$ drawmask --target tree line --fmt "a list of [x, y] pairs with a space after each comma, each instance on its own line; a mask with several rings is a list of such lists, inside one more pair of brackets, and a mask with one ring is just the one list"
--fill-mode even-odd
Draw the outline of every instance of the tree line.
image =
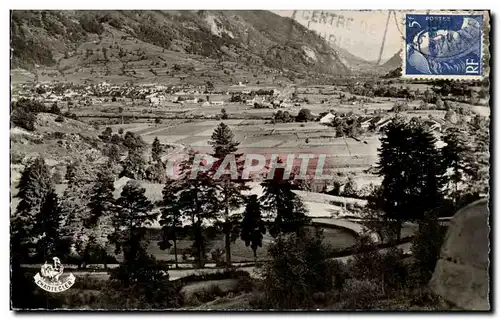
[[406, 121], [396, 116], [387, 127], [381, 140], [382, 144], [379, 150], [378, 174], [383, 177], [382, 184], [374, 190], [369, 199], [369, 207], [376, 212], [378, 218], [393, 226], [397, 238], [400, 238], [401, 224], [405, 221], [419, 221], [440, 216], [452, 216], [456, 210], [488, 193], [489, 179], [487, 171], [489, 164], [487, 119], [477, 115], [463, 127], [452, 125], [443, 132], [441, 138], [445, 145], [439, 149], [436, 145], [437, 139], [419, 117]]
[[[62, 197], [58, 196], [48, 167], [42, 157], [37, 158], [25, 168], [19, 181], [17, 197], [20, 201], [11, 218], [11, 255], [13, 288], [21, 288], [23, 281], [27, 281], [20, 268], [21, 263], [47, 261], [56, 255], [67, 262], [77, 255], [82, 266], [93, 259], [108, 262], [110, 249], [124, 258], [118, 268], [110, 270], [110, 296], [117, 298], [118, 292], [136, 294], [153, 303], [162, 295], [173, 296], [167, 303], [171, 308], [179, 305], [173, 284], [168, 281], [168, 266], [148, 252], [147, 228], [156, 223], [161, 227], [160, 249], [172, 248], [177, 261], [177, 243], [181, 226], [188, 223], [193, 237], [194, 261], [199, 268], [205, 265], [207, 241], [205, 231], [207, 223], [213, 224], [224, 236], [226, 265], [231, 265], [231, 245], [239, 237], [255, 254], [261, 246], [264, 234], [268, 232], [279, 241], [270, 256], [283, 256], [279, 243], [300, 247], [304, 255], [308, 254], [310, 240], [304, 227], [310, 222], [304, 203], [292, 190], [293, 186], [278, 170], [273, 178], [262, 181], [263, 196], [247, 194], [246, 180], [231, 179], [231, 171], [216, 177], [219, 168], [227, 168], [227, 155], [234, 155], [238, 170], [242, 170], [242, 155], [238, 151], [239, 144], [228, 126], [222, 122], [213, 132], [210, 142], [215, 162], [210, 171], [198, 173], [193, 177], [193, 162], [196, 156], [193, 151], [181, 165], [180, 180], [165, 180], [161, 201], [154, 203], [147, 197], [146, 189], [134, 180], [128, 182], [116, 199], [114, 182], [121, 171], [115, 170], [117, 157], [108, 155], [108, 163], [99, 168], [89, 168], [76, 163], [68, 167], [65, 178], [68, 182]], [[400, 239], [402, 222], [417, 221], [423, 242], [416, 245], [414, 249], [427, 252], [420, 261], [422, 271], [427, 275], [431, 274], [438, 256], [441, 238], [437, 232], [436, 217], [444, 211], [454, 213], [455, 209], [488, 192], [488, 149], [487, 121], [478, 115], [468, 124], [467, 131], [457, 128], [449, 128], [442, 137], [447, 145], [439, 150], [436, 146], [436, 139], [417, 118], [407, 122], [397, 117], [388, 125], [379, 152], [378, 172], [383, 178], [382, 184], [369, 198], [368, 212], [376, 217], [374, 229], [390, 229], [396, 238]], [[129, 132], [121, 139], [121, 145], [129, 151], [127, 157], [141, 157], [145, 149], [144, 141]], [[161, 145], [156, 138], [151, 148], [153, 161], [161, 162]], [[13, 300], [22, 301], [22, 289], [13, 289]], [[318, 264], [318, 269], [310, 268], [314, 274], [323, 272], [324, 264]], [[243, 215], [230, 214], [243, 205]], [[271, 282], [275, 269], [266, 269]], [[291, 243], [282, 236], [289, 234], [294, 236]], [[124, 162], [132, 164], [136, 161], [132, 158]], [[326, 256], [322, 253], [318, 263], [323, 261]], [[101, 139], [109, 139], [108, 131]]]
[[[170, 180], [164, 179], [163, 200], [154, 204], [146, 196], [146, 190], [135, 180], [129, 181], [123, 188], [117, 200], [113, 195], [115, 178], [121, 176], [130, 176], [134, 179], [142, 179], [130, 166], [136, 166], [144, 150], [144, 142], [137, 136], [127, 132], [122, 142], [128, 149], [122, 171], [111, 169], [116, 166], [117, 157], [115, 151], [109, 150], [108, 162], [94, 172], [79, 163], [69, 164], [65, 177], [68, 183], [61, 198], [56, 193], [51, 174], [43, 158], [39, 157], [26, 167], [19, 183], [19, 193], [15, 196], [21, 199], [12, 220], [12, 234], [16, 248], [17, 261], [46, 261], [53, 256], [72, 258], [76, 252], [84, 266], [92, 255], [93, 260], [107, 261], [108, 242], [114, 244], [116, 254], [123, 254], [124, 264], [131, 263], [146, 251], [147, 242], [144, 238], [146, 228], [158, 220], [162, 230], [162, 238], [158, 245], [163, 249], [174, 247], [177, 264], [176, 244], [178, 230], [186, 220], [193, 234], [196, 265], [202, 267], [206, 260], [206, 239], [203, 231], [207, 222], [211, 222], [224, 234], [226, 263], [231, 265], [231, 243], [239, 237], [255, 252], [262, 246], [262, 238], [267, 229], [273, 236], [283, 232], [301, 233], [301, 227], [307, 223], [306, 210], [300, 198], [292, 192], [291, 183], [278, 178], [263, 182], [264, 194], [260, 198], [255, 195], [245, 195], [246, 181], [231, 179], [231, 174], [214, 177], [228, 154], [235, 154], [240, 169], [242, 165], [241, 154], [237, 153], [238, 144], [228, 126], [222, 122], [215, 130], [210, 141], [216, 161], [212, 169], [206, 173], [199, 173], [194, 180], [191, 175], [194, 152], [181, 165], [180, 180]], [[161, 145], [156, 138], [152, 146], [152, 160], [161, 163]], [[230, 214], [242, 206], [246, 207], [243, 216]], [[107, 140], [105, 133], [101, 138]]]

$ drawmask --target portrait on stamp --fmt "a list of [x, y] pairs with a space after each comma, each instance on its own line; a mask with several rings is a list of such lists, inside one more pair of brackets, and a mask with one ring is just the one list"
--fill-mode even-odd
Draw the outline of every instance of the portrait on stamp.
[[405, 53], [406, 62], [404, 76], [463, 76], [468, 77], [481, 76], [483, 72], [482, 52], [484, 19], [483, 15], [434, 14], [406, 14], [405, 25]]

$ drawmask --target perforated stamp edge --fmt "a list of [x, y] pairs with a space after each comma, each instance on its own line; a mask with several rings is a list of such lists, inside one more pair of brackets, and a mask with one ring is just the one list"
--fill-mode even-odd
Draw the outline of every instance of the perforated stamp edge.
[[[400, 21], [403, 30], [402, 34], [400, 56], [402, 61], [401, 72], [401, 79], [424, 80], [434, 80], [438, 79], [443, 80], [457, 80], [461, 81], [476, 80], [482, 80], [489, 77], [490, 69], [489, 63], [490, 57], [490, 51], [489, 49], [490, 43], [489, 39], [491, 27], [490, 22], [490, 15], [489, 10], [428, 10], [424, 11], [420, 10], [404, 10], [402, 21]], [[482, 75], [471, 76], [461, 75], [416, 75], [406, 74], [406, 45], [407, 41], [405, 37], [406, 35], [406, 14], [428, 14], [451, 15], [483, 15], [482, 46], [481, 58], [483, 64]]]

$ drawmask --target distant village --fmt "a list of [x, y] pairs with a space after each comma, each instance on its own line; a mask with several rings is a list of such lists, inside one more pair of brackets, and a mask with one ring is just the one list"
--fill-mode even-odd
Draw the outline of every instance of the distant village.
[[[62, 106], [66, 105], [68, 109], [73, 106], [89, 106], [112, 102], [118, 102], [123, 99], [129, 99], [133, 102], [155, 108], [171, 104], [188, 105], [198, 105], [202, 107], [215, 106], [223, 106], [229, 103], [244, 104], [248, 107], [274, 109], [284, 109], [303, 106], [307, 107], [308, 101], [297, 98], [293, 89], [287, 88], [281, 91], [276, 89], [249, 89], [241, 82], [223, 90], [207, 85], [169, 85], [149, 84], [133, 85], [129, 83], [121, 85], [102, 82], [97, 84], [45, 83], [30, 84], [26, 83], [13, 85], [11, 89], [11, 101], [16, 101], [20, 99], [35, 99], [49, 106], [55, 104]], [[354, 124], [361, 129], [379, 132], [392, 121], [390, 116], [382, 111], [367, 115], [359, 115], [351, 113], [338, 113], [333, 110], [322, 113], [318, 116], [306, 118], [305, 121], [315, 121], [325, 125], [334, 125], [336, 120], [343, 119]], [[445, 121], [433, 118], [424, 120], [432, 131], [440, 131]], [[277, 122], [302, 122], [294, 117], [282, 121], [275, 117], [283, 114], [279, 112], [274, 116]], [[347, 103], [354, 105], [359, 101], [352, 101], [348, 99]], [[222, 96], [229, 96], [228, 101], [220, 100]], [[212, 99], [217, 96], [219, 100]]]

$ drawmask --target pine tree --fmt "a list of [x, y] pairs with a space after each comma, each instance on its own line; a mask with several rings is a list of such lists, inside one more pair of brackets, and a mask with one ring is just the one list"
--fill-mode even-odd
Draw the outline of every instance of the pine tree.
[[25, 168], [21, 176], [18, 186], [19, 193], [15, 196], [21, 200], [18, 205], [14, 215], [11, 219], [11, 250], [13, 258], [17, 263], [22, 259], [27, 259], [29, 252], [29, 248], [32, 244], [37, 236], [35, 228], [36, 218], [40, 211], [48, 193], [53, 189], [53, 185], [48, 167], [46, 166], [44, 158], [38, 157], [29, 165]]
[[211, 139], [209, 143], [212, 147], [214, 151], [214, 157], [219, 159], [224, 158], [227, 154], [235, 153], [238, 149], [239, 142], [235, 141], [233, 132], [230, 129], [225, 123], [221, 122], [216, 128], [212, 134]]
[[145, 173], [147, 179], [150, 181], [158, 183], [165, 183], [165, 182], [167, 178], [165, 164], [160, 160], [159, 160], [150, 164]]
[[138, 182], [131, 180], [124, 186], [120, 196], [116, 201], [115, 210], [115, 214], [112, 218], [112, 222], [114, 229], [111, 239], [115, 246], [115, 253], [124, 252], [124, 260], [131, 259], [130, 263], [137, 254], [134, 250], [139, 250], [135, 243], [143, 241], [144, 234], [146, 225], [153, 222], [157, 218], [158, 213], [151, 213], [153, 206], [145, 195], [145, 188], [141, 187]]
[[[303, 227], [311, 220], [306, 216], [307, 210], [300, 197], [292, 191], [292, 185], [289, 179], [284, 179], [284, 168], [277, 168], [272, 179], [267, 179], [260, 184], [263, 188], [263, 194], [260, 199], [263, 209], [271, 214], [274, 220], [269, 231], [275, 237], [281, 233], [295, 232], [300, 237], [303, 232]], [[293, 180], [293, 175], [289, 178]]]
[[412, 119], [409, 123], [405, 123], [400, 119], [395, 118], [392, 123], [387, 126], [386, 135], [381, 140], [382, 144], [379, 151], [378, 173], [383, 176], [382, 187], [382, 209], [385, 213], [384, 219], [395, 222], [397, 238], [400, 238], [401, 222], [411, 220], [418, 220], [424, 218], [425, 214], [441, 205], [442, 197], [441, 191], [443, 183], [442, 176], [444, 172], [442, 162], [442, 158], [435, 145], [436, 140], [431, 133], [427, 131], [422, 123], [417, 119]]
[[257, 258], [257, 249], [262, 246], [262, 242], [263, 236], [266, 231], [265, 224], [261, 216], [261, 210], [257, 195], [252, 195], [248, 200], [245, 210], [243, 214], [243, 218], [241, 224], [241, 238], [245, 243], [246, 247], [250, 246], [253, 251], [255, 261]]
[[87, 205], [90, 209], [90, 216], [84, 221], [84, 225], [90, 228], [95, 227], [101, 217], [112, 214], [113, 206], [115, 201], [113, 196], [114, 186], [114, 179], [106, 168], [102, 168], [97, 177], [97, 181], [93, 184], [90, 195], [90, 199]]
[[129, 152], [123, 163], [123, 169], [119, 176], [120, 177], [124, 176], [133, 179], [137, 179], [139, 180], [144, 178], [145, 174], [146, 161], [144, 160], [143, 155], [141, 149], [129, 149]]
[[132, 152], [140, 151], [142, 152], [145, 146], [145, 143], [141, 137], [141, 136], [135, 134], [129, 131], [127, 131], [124, 136], [123, 143], [123, 145], [127, 148], [128, 148], [129, 153]]
[[450, 109], [445, 114], [444, 119], [449, 122], [454, 123], [458, 122], [457, 121], [457, 115], [455, 111]]
[[68, 182], [68, 184], [72, 183], [78, 176], [79, 175], [78, 171], [80, 168], [81, 164], [79, 160], [78, 159], [74, 161], [67, 165], [66, 175], [65, 173], [65, 178]]
[[356, 197], [357, 195], [357, 186], [355, 180], [350, 176], [344, 186], [343, 195], [347, 197]]
[[468, 130], [470, 138], [470, 145], [472, 146], [473, 154], [473, 159], [471, 162], [471, 169], [470, 174], [472, 177], [470, 186], [471, 192], [480, 196], [484, 196], [488, 194], [489, 186], [490, 153], [489, 147], [490, 143], [490, 121], [485, 117], [478, 115], [476, 115], [468, 125]]
[[[211, 139], [209, 143], [213, 148], [213, 156], [216, 160], [212, 169], [212, 173], [217, 181], [216, 186], [220, 195], [221, 200], [218, 206], [220, 210], [219, 222], [225, 237], [225, 244], [226, 264], [231, 265], [231, 242], [236, 240], [236, 236], [238, 233], [239, 222], [237, 218], [230, 216], [230, 210], [239, 208], [244, 202], [242, 191], [249, 189], [238, 179], [242, 170], [242, 155], [237, 153], [239, 142], [235, 141], [234, 135], [228, 126], [224, 123], [220, 123], [213, 132]], [[236, 180], [229, 174], [217, 176], [217, 171], [227, 169], [225, 159], [229, 159], [234, 156], [234, 164], [237, 168], [229, 168], [229, 172], [232, 169], [236, 170]]]
[[121, 195], [116, 204], [115, 214], [112, 218], [113, 231], [109, 238], [116, 248], [115, 253], [123, 252], [124, 261], [118, 267], [109, 271], [110, 277], [109, 287], [105, 289], [107, 299], [117, 305], [124, 303], [135, 308], [170, 308], [179, 306], [179, 295], [172, 283], [168, 281], [168, 269], [166, 265], [157, 261], [155, 257], [147, 252], [148, 242], [144, 238], [147, 225], [156, 220], [159, 214], [151, 212], [153, 205], [145, 196], [145, 189], [136, 181], [129, 181], [123, 188]]
[[181, 211], [181, 215], [186, 215], [190, 221], [192, 229], [194, 233], [194, 246], [196, 250], [196, 254], [195, 259], [199, 267], [203, 267], [205, 262], [206, 254], [206, 241], [203, 235], [203, 222], [214, 217], [213, 209], [210, 207], [215, 195], [213, 188], [206, 184], [206, 182], [197, 180], [190, 179], [183, 182], [183, 189], [179, 195], [179, 206]]
[[120, 152], [119, 147], [115, 144], [108, 144], [108, 148], [106, 149], [107, 155], [109, 159], [110, 164], [113, 165], [119, 162], [120, 160]]
[[162, 239], [158, 244], [161, 250], [169, 249], [172, 245], [170, 241], [174, 242], [173, 243], [175, 262], [176, 268], [178, 268], [177, 247], [177, 230], [182, 227], [181, 218], [181, 211], [178, 205], [178, 192], [180, 191], [179, 186], [174, 180], [167, 180], [163, 190], [163, 199], [161, 213], [160, 224], [162, 227]]
[[209, 178], [207, 173], [200, 173], [193, 180], [191, 177], [192, 166], [194, 162], [195, 152], [190, 152], [188, 159], [182, 162], [180, 168], [180, 191], [178, 195], [178, 206], [181, 215], [186, 217], [190, 221], [192, 229], [194, 233], [194, 247], [196, 251], [195, 260], [199, 267], [203, 267], [205, 262], [206, 254], [205, 250], [206, 246], [206, 240], [203, 234], [203, 222], [213, 220], [215, 216], [217, 205], [216, 200], [217, 196], [213, 181]]
[[40, 211], [36, 218], [36, 224], [37, 233], [40, 237], [37, 243], [37, 251], [40, 257], [42, 257], [44, 261], [48, 261], [51, 258], [57, 256], [61, 257], [67, 253], [68, 248], [64, 248], [63, 242], [61, 238], [61, 209], [59, 205], [58, 198], [54, 190], [50, 190], [46, 196]]
[[113, 133], [111, 127], [106, 127], [105, 129], [99, 137], [103, 142], [109, 142]]
[[[91, 215], [91, 211], [88, 204], [90, 200], [91, 190], [94, 183], [94, 179], [97, 175], [96, 167], [89, 165], [83, 165], [82, 162], [77, 160], [72, 163], [72, 174], [64, 191], [60, 204], [61, 208], [62, 224], [61, 233], [63, 238], [71, 243], [74, 250], [71, 252], [72, 256], [78, 256], [81, 258], [85, 248], [86, 230], [84, 223]], [[80, 259], [81, 264], [86, 262]]]
[[444, 108], [444, 104], [441, 98], [439, 96], [436, 100], [435, 105], [436, 105], [436, 109], [440, 110]]
[[21, 263], [29, 262], [31, 249], [39, 249], [34, 245], [40, 237], [40, 228], [36, 223], [41, 211], [46, 212], [48, 195], [52, 189], [49, 172], [42, 157], [38, 158], [25, 168], [19, 182], [19, 193], [15, 196], [20, 198], [20, 202], [15, 213], [11, 217], [11, 232], [10, 230], [11, 242], [10, 252], [11, 258], [11, 304], [13, 308], [33, 308], [33, 306], [43, 307], [47, 301], [42, 301], [30, 290], [25, 290], [34, 284], [31, 277], [26, 277], [25, 270], [21, 268]]
[[66, 231], [71, 236], [76, 229], [76, 228], [80, 227], [83, 220], [89, 217], [89, 209], [88, 204], [90, 197], [92, 187], [94, 183], [94, 177], [98, 176], [96, 167], [89, 165], [83, 165], [81, 161], [77, 160], [68, 165], [66, 176], [68, 180], [67, 186], [61, 199], [62, 214]]
[[156, 162], [161, 161], [161, 157], [163, 150], [162, 146], [159, 141], [158, 137], [155, 137], [155, 138], [152, 145], [152, 158], [154, 162]]
[[457, 207], [461, 193], [459, 190], [460, 183], [463, 183], [464, 178], [471, 178], [467, 176], [471, 171], [470, 160], [472, 160], [472, 150], [471, 145], [467, 142], [465, 134], [466, 133], [457, 128], [449, 128], [443, 136], [443, 140], [446, 144], [441, 151], [443, 155], [443, 165], [447, 168], [451, 169], [451, 173], [448, 177], [450, 181], [449, 194], [454, 201], [455, 206]]

